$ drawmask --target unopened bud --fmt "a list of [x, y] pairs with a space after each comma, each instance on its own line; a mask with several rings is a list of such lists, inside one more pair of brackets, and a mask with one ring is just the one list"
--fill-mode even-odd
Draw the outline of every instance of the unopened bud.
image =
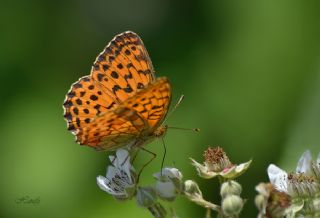
[[243, 206], [243, 199], [236, 195], [228, 195], [227, 197], [223, 199], [222, 204], [222, 210], [224, 215], [229, 216], [234, 216], [238, 215], [241, 211]]
[[191, 197], [201, 197], [202, 199], [202, 193], [197, 183], [191, 180], [186, 180], [184, 183], [184, 190], [185, 194]]
[[255, 199], [255, 204], [259, 211], [263, 211], [265, 214], [265, 210], [264, 212], [266, 205], [266, 200], [264, 196], [260, 194], [256, 196]]
[[221, 198], [225, 198], [228, 195], [236, 195], [240, 196], [242, 189], [241, 185], [237, 182], [233, 180], [232, 180], [225, 182], [221, 185], [220, 194], [223, 197]]

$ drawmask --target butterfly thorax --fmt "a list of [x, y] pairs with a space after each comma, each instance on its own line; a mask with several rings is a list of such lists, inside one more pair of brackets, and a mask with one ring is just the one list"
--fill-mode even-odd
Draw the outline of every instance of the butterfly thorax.
[[136, 147], [141, 147], [152, 142], [153, 141], [157, 138], [163, 137], [166, 133], [167, 129], [167, 125], [160, 125], [160, 126], [156, 128], [153, 132], [144, 132], [138, 137], [133, 146]]
[[161, 137], [163, 137], [165, 134], [167, 130], [167, 125], [163, 125], [159, 126], [154, 132], [153, 135], [158, 138]]

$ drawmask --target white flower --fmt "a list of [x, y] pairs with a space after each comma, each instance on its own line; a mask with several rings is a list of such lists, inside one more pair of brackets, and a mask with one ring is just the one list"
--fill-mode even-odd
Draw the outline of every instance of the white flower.
[[165, 200], [171, 201], [175, 199], [176, 195], [181, 192], [182, 188], [182, 182], [181, 184], [182, 175], [180, 171], [178, 169], [174, 168], [164, 168], [163, 167], [162, 172], [155, 173], [154, 176], [155, 177], [157, 181], [155, 187], [157, 193], [159, 197]]
[[287, 172], [284, 171], [275, 165], [274, 164], [270, 164], [267, 170], [270, 182], [271, 182], [278, 191], [287, 192], [288, 180], [288, 176]]
[[270, 181], [278, 191], [281, 191], [286, 193], [293, 197], [300, 196], [298, 197], [308, 196], [312, 196], [319, 191], [319, 184], [315, 180], [314, 174], [312, 172], [312, 159], [310, 151], [306, 150], [301, 157], [298, 162], [295, 173], [291, 173], [289, 174], [283, 170], [273, 164], [270, 164], [267, 170]]
[[123, 149], [118, 149], [116, 153], [116, 157], [114, 156], [109, 156], [111, 163], [114, 165], [108, 166], [107, 170], [106, 177], [99, 175], [97, 178], [97, 183], [100, 188], [104, 191], [112, 195], [117, 199], [122, 200], [131, 198], [135, 192], [136, 188], [134, 170], [130, 163], [130, 157], [128, 151]]

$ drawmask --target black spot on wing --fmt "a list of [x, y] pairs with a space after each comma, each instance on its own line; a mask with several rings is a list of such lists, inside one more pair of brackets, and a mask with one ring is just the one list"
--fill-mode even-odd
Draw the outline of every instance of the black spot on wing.
[[104, 74], [100, 73], [97, 74], [98, 81], [100, 81], [101, 82], [104, 76]]
[[112, 77], [116, 79], [119, 77], [118, 73], [116, 71], [112, 71], [111, 74]]
[[78, 105], [82, 105], [82, 100], [81, 99], [77, 99], [76, 102]]
[[79, 110], [76, 106], [74, 109], [73, 107], [73, 111], [77, 116], [79, 114]]
[[129, 84], [128, 84], [126, 88], [123, 90], [127, 93], [131, 93], [133, 90]]
[[96, 95], [92, 95], [91, 94], [90, 99], [94, 101], [98, 100], [98, 97]]
[[123, 67], [123, 66], [120, 62], [117, 66], [118, 69], [122, 69]]
[[118, 85], [114, 85], [114, 87], [112, 89], [114, 93], [115, 93], [122, 88]]
[[84, 111], [83, 112], [87, 114], [89, 114], [89, 110], [86, 108], [82, 110]]
[[143, 89], [144, 87], [144, 85], [143, 84], [139, 82], [137, 85], [138, 90], [139, 89]]

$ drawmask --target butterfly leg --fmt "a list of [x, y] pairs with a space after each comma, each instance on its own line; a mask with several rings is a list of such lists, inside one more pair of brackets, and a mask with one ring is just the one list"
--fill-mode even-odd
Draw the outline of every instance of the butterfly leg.
[[152, 155], [153, 157], [147, 162], [143, 165], [138, 174], [137, 180], [137, 184], [138, 184], [140, 176], [144, 168], [148, 165], [155, 159], [157, 155], [151, 151], [148, 150], [142, 147], [140, 147], [140, 149]]
[[132, 165], [135, 160], [140, 150], [141, 149], [136, 150], [135, 148], [135, 151], [129, 153], [121, 165], [122, 167], [124, 164], [131, 155], [132, 157], [132, 153], [135, 152], [133, 157], [131, 161], [131, 163]]
[[133, 163], [138, 155], [138, 154], [140, 150], [139, 148], [134, 155], [132, 159], [132, 165]]
[[[121, 164], [121, 166], [123, 166], [131, 155], [129, 152], [128, 154], [124, 160]], [[131, 162], [132, 164], [137, 155], [139, 151], [140, 150], [137, 150]], [[114, 158], [111, 162], [114, 166], [114, 162], [116, 158]]]

